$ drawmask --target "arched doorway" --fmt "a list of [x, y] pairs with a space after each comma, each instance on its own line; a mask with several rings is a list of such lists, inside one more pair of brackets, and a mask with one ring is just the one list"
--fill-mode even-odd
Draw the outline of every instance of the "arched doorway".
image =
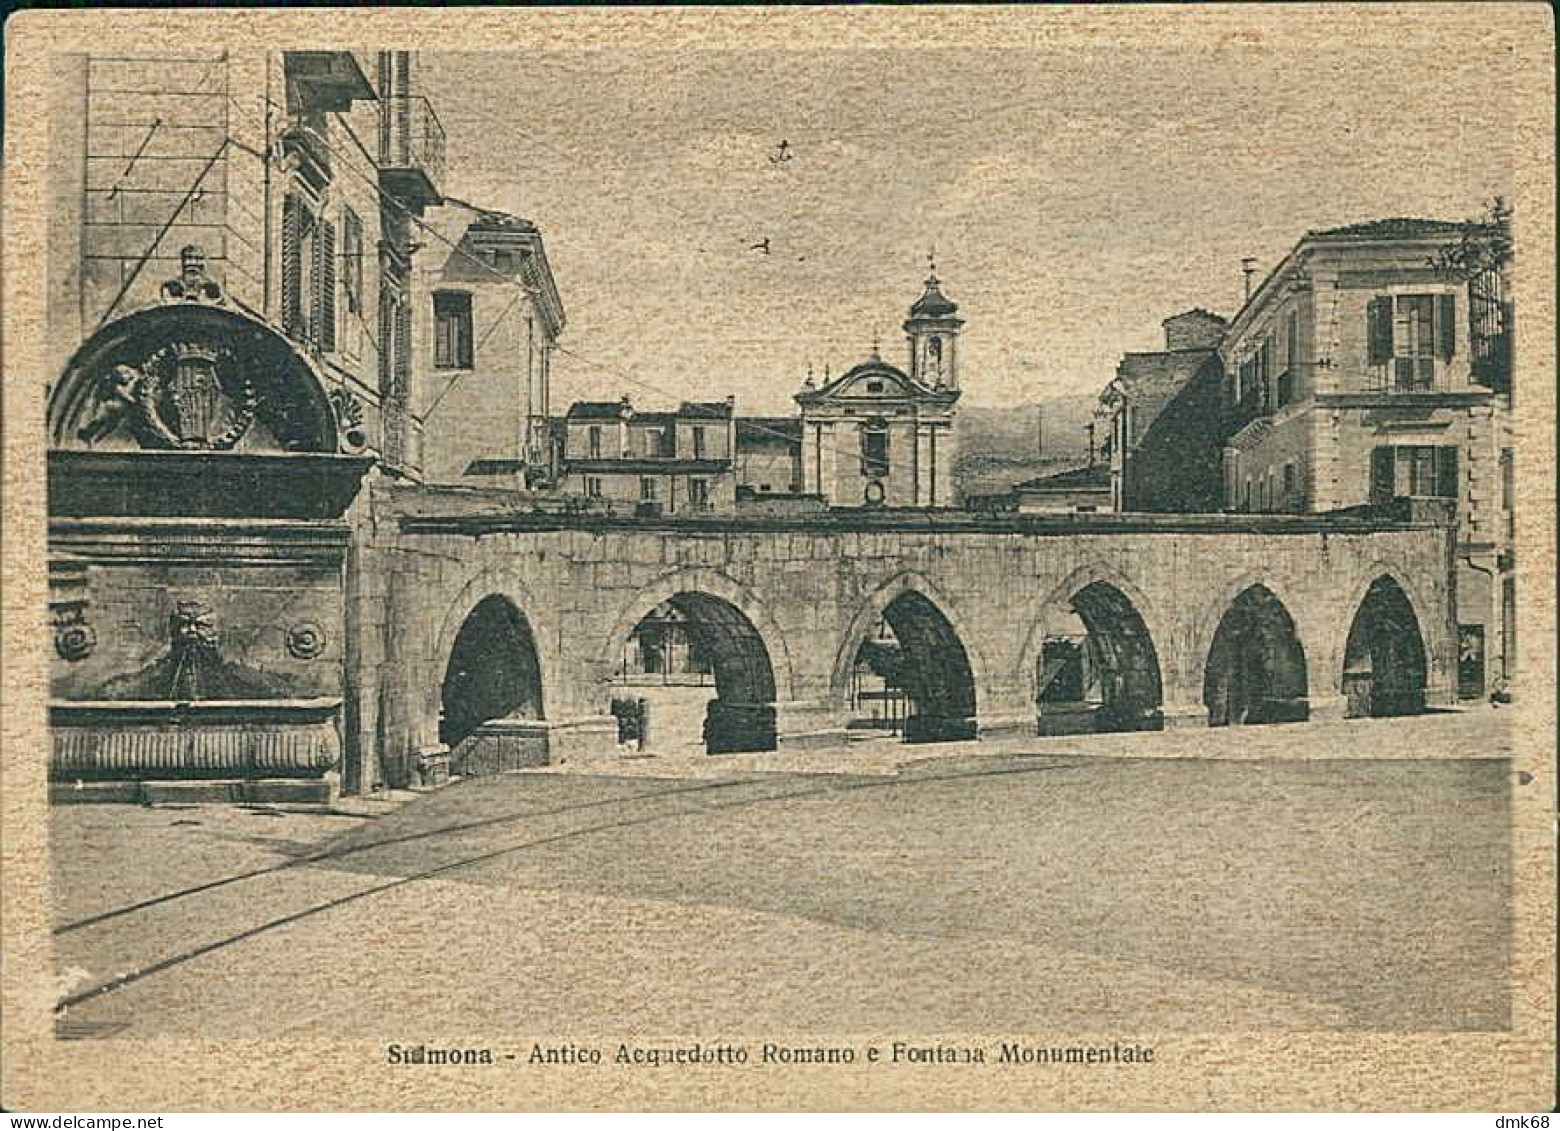
[[1427, 660], [1420, 627], [1412, 606], [1397, 581], [1384, 574], [1371, 584], [1355, 616], [1346, 642], [1343, 681], [1347, 717], [1383, 717], [1423, 713], [1427, 678]]
[[974, 679], [966, 650], [946, 616], [924, 595], [911, 589], [898, 595], [884, 610], [871, 635], [857, 644], [854, 654], [856, 671], [866, 665], [881, 678], [886, 692], [899, 702], [893, 728], [900, 731], [905, 742], [955, 741], [976, 737], [976, 699]]
[[708, 754], [774, 750], [776, 743], [776, 683], [769, 653], [758, 630], [741, 610], [725, 599], [697, 591], [681, 591], [654, 606], [622, 641], [612, 689], [612, 711], [620, 720], [620, 737], [651, 751], [669, 753], [701, 745]]
[[504, 596], [492, 595], [483, 598], [468, 614], [455, 639], [447, 665], [441, 695], [440, 741], [451, 749], [451, 771], [461, 772], [481, 725], [499, 719], [542, 719], [543, 711], [541, 672], [533, 635], [526, 619]]
[[1224, 612], [1209, 650], [1204, 677], [1204, 698], [1210, 726], [1237, 725], [1303, 721], [1309, 717], [1308, 684], [1305, 654], [1290, 614], [1278, 598], [1259, 583], [1244, 590]]
[[1049, 621], [1036, 661], [1036, 694], [1040, 734], [1053, 734], [1086, 731], [1129, 731], [1159, 729], [1162, 725], [1162, 685], [1157, 653], [1144, 620], [1129, 598], [1110, 582], [1094, 581], [1071, 595], [1066, 616]]

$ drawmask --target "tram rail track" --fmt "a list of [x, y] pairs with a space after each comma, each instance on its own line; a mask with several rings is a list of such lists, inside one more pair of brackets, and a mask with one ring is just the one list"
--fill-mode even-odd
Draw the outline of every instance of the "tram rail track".
[[[686, 808], [590, 824], [499, 846], [327, 899], [134, 967], [60, 998], [53, 1009], [57, 1014], [120, 991], [146, 979], [265, 934], [374, 896], [523, 852], [576, 839], [688, 816]], [[84, 918], [56, 929], [56, 934], [83, 929], [241, 882], [400, 844], [533, 818], [637, 802], [699, 794], [746, 785], [768, 784], [765, 778], [722, 779], [681, 788], [650, 791], [547, 810], [528, 810], [387, 839], [332, 852], [328, 850], [177, 891]], [[867, 780], [851, 779], [701, 806], [701, 812], [715, 812], [831, 794], [1065, 769], [1077, 766], [1076, 760], [950, 773], [884, 777]]]

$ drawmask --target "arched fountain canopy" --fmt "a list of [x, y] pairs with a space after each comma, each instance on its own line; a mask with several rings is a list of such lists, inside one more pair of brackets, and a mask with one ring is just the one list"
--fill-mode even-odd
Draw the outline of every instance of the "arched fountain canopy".
[[346, 506], [370, 460], [345, 454], [362, 447], [361, 410], [342, 389], [332, 394], [312, 359], [275, 327], [228, 302], [219, 284], [207, 277], [201, 250], [187, 246], [181, 255], [182, 274], [162, 287], [162, 301], [100, 326], [76, 352], [50, 394], [48, 410], [51, 510], [64, 514], [286, 514], [315, 518]]

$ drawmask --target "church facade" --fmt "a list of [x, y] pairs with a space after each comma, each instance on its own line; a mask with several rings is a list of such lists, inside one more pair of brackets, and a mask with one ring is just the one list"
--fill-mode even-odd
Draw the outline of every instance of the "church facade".
[[934, 269], [903, 325], [908, 347], [908, 369], [900, 369], [873, 351], [872, 357], [818, 386], [809, 378], [795, 398], [800, 407], [802, 491], [820, 496], [831, 506], [943, 507], [954, 505], [955, 409], [960, 396], [959, 335], [964, 321], [957, 317], [957, 305], [944, 295]]

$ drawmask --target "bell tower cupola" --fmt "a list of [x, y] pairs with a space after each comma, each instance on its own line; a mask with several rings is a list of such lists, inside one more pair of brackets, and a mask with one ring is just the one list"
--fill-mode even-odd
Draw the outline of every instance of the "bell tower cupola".
[[933, 256], [928, 255], [929, 274], [925, 281], [923, 294], [911, 307], [903, 328], [907, 336], [910, 358], [910, 376], [917, 383], [930, 388], [959, 389], [958, 338], [964, 320], [957, 317], [957, 305], [942, 292]]

